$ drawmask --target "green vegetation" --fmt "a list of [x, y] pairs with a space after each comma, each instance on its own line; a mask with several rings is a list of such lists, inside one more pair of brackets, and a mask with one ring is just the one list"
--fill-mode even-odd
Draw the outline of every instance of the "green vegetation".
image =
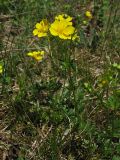
[[[0, 54], [0, 118], [1, 122], [0, 127], [0, 158], [12, 160], [120, 160], [120, 71], [120, 29], [119, 25], [120, 5], [120, 0], [102, 0], [100, 1], [94, 0], [8, 0], [0, 0]], [[71, 26], [71, 21], [67, 22], [62, 26], [63, 21], [60, 21], [61, 30], [64, 30], [64, 36], [59, 30], [56, 37], [50, 29], [48, 36], [40, 37], [34, 36], [38, 31], [33, 32], [35, 25], [45, 19], [49, 21], [49, 26], [54, 23], [55, 17], [62, 14], [66, 14], [71, 17], [73, 17]], [[39, 51], [44, 51], [44, 55], [36, 56]], [[69, 34], [65, 27], [69, 28]], [[73, 36], [78, 37], [72, 40]], [[54, 27], [56, 30], [57, 22]]]

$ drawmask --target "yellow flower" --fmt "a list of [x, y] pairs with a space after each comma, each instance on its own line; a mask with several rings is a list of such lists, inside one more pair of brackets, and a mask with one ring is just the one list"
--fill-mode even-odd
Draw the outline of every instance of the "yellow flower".
[[45, 53], [44, 51], [35, 51], [27, 53], [27, 55], [34, 58], [35, 60], [40, 61], [42, 60]]
[[49, 28], [51, 34], [54, 36], [59, 36], [59, 38], [64, 39], [71, 39], [73, 40], [77, 38], [76, 30], [75, 29], [72, 25], [72, 21], [71, 23], [72, 17], [62, 14], [62, 15], [57, 16], [55, 17], [55, 21], [51, 24], [50, 29]]
[[93, 17], [91, 12], [90, 11], [86, 11], [85, 13], [86, 17], [89, 17], [87, 18], [92, 19], [92, 17]]
[[4, 66], [0, 65], [0, 74], [4, 73], [3, 72], [3, 67]]
[[37, 23], [35, 27], [36, 27], [33, 31], [33, 35], [35, 36], [42, 37], [47, 36], [47, 34], [49, 26], [48, 22], [45, 18], [45, 20], [43, 20], [39, 23]]

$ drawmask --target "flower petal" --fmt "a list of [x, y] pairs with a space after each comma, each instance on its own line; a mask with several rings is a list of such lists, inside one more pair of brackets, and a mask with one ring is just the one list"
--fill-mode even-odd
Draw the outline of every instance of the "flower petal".
[[38, 33], [38, 30], [36, 29], [33, 30], [33, 34], [35, 37]]

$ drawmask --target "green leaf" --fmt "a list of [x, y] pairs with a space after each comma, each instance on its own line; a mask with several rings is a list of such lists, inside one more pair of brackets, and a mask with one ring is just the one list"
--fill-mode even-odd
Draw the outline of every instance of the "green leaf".
[[118, 156], [113, 156], [113, 159], [111, 160], [120, 160], [120, 157]]

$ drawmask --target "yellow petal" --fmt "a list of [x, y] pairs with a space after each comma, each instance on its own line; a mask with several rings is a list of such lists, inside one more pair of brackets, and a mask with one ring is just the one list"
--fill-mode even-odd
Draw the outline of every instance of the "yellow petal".
[[64, 15], [59, 15], [54, 18], [57, 20], [62, 20]]
[[51, 26], [49, 30], [50, 30], [50, 32], [53, 36], [57, 36], [58, 34], [58, 32]]
[[35, 37], [38, 33], [38, 30], [36, 29], [33, 30], [33, 34]]
[[42, 60], [43, 57], [41, 56], [35, 56], [34, 58], [38, 61]]
[[68, 39], [68, 37], [62, 34], [59, 34], [59, 37], [62, 39]]
[[37, 23], [36, 26], [37, 29], [41, 28], [41, 24], [39, 23]]
[[38, 52], [37, 51], [33, 51], [32, 55], [34, 56], [38, 54]]
[[67, 22], [71, 22], [73, 18], [69, 16], [67, 16], [66, 20]]
[[26, 54], [29, 56], [33, 56], [33, 54], [34, 53], [30, 52]]
[[55, 17], [55, 19], [61, 21], [62, 20], [66, 20], [64, 21], [70, 22], [72, 19], [72, 17], [71, 17], [66, 14], [61, 14], [63, 15], [59, 15]]
[[73, 26], [69, 26], [65, 28], [63, 32], [65, 35], [70, 35], [74, 33], [75, 32], [75, 28]]
[[38, 35], [38, 37], [42, 37], [47, 36], [47, 33], [41, 32], [39, 32]]
[[87, 15], [85, 16], [89, 18], [92, 19], [92, 15], [90, 11], [86, 11], [85, 15]]
[[43, 55], [46, 53], [43, 51], [41, 51], [40, 54]]

